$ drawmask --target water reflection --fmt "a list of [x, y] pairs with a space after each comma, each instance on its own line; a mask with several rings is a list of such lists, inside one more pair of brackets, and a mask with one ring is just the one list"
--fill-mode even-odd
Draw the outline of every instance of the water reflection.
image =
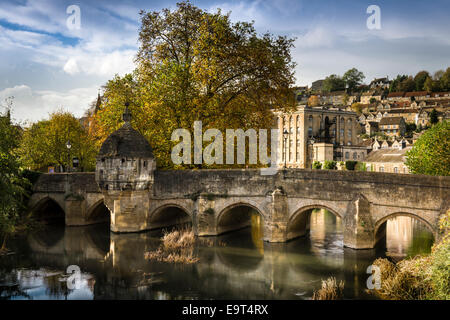
[[[212, 238], [213, 245], [200, 244], [194, 249], [200, 260], [198, 264], [189, 265], [175, 265], [145, 260], [143, 253], [157, 249], [160, 244], [158, 231], [135, 234], [110, 234], [107, 225], [70, 228], [51, 226], [44, 232], [10, 242], [11, 247], [17, 254], [0, 258], [0, 298], [5, 299], [310, 299], [314, 289], [319, 288], [321, 280], [331, 276], [345, 281], [345, 297], [349, 299], [356, 298], [371, 298], [364, 293], [367, 276], [366, 269], [376, 257], [384, 255], [385, 250], [354, 250], [343, 247], [342, 221], [326, 210], [313, 210], [311, 214], [310, 235], [285, 243], [268, 243], [262, 241], [263, 235], [260, 215], [251, 215], [252, 227]], [[413, 223], [412, 228], [413, 240], [408, 246], [405, 242], [405, 235], [410, 235], [406, 224], [388, 225], [388, 251], [395, 247], [398, 252], [400, 240], [404, 248], [418, 248], [424, 245], [420, 237], [416, 238]], [[82, 271], [81, 289], [67, 290], [64, 272], [69, 265], [78, 265]], [[392, 232], [400, 239], [396, 240], [391, 236]], [[415, 240], [421, 244], [415, 245]]]
[[397, 216], [387, 221], [386, 226], [386, 253], [387, 255], [397, 259], [424, 253], [429, 253], [433, 242], [433, 235], [422, 222], [407, 216]]

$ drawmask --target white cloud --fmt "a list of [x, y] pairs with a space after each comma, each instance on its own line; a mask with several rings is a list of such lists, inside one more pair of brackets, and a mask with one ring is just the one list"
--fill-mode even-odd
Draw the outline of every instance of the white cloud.
[[75, 74], [80, 72], [76, 59], [72, 58], [70, 58], [64, 66], [64, 71], [69, 74]]
[[14, 97], [13, 103], [12, 114], [13, 118], [21, 122], [35, 121], [47, 118], [50, 113], [60, 109], [71, 112], [77, 117], [81, 117], [88, 108], [89, 104], [96, 98], [97, 92], [97, 87], [85, 88], [78, 88], [70, 90], [66, 92], [49, 91], [33, 91], [28, 85], [20, 85], [5, 89], [0, 91], [0, 101], [12, 96]]

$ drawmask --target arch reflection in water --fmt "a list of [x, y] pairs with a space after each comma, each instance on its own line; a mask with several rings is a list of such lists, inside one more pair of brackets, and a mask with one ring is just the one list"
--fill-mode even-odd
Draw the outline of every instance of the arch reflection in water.
[[385, 231], [384, 235], [380, 236], [382, 244], [386, 246], [386, 255], [395, 258], [402, 258], [431, 252], [431, 248], [434, 241], [434, 237], [432, 232], [425, 223], [409, 216], [398, 215], [389, 219], [377, 230], [379, 234]]

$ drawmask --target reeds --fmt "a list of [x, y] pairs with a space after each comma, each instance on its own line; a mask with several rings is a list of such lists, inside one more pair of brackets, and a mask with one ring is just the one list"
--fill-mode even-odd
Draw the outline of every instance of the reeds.
[[418, 256], [412, 259], [403, 260], [395, 264], [386, 259], [379, 258], [372, 263], [380, 268], [381, 276], [381, 288], [374, 291], [381, 298], [391, 300], [418, 300], [427, 299], [432, 293], [431, 275], [430, 271], [431, 260], [431, 256]]
[[338, 285], [336, 278], [332, 277], [327, 278], [329, 279], [323, 280], [322, 281], [322, 286], [320, 290], [314, 291], [313, 295], [312, 300], [338, 300], [343, 299], [344, 281], [340, 281]]
[[164, 232], [162, 239], [161, 237], [162, 242], [159, 248], [155, 251], [145, 253], [145, 259], [154, 260], [162, 262], [190, 264], [195, 263], [199, 261], [198, 257], [194, 254], [195, 236], [192, 230], [183, 229], [181, 230], [174, 230], [170, 232]]

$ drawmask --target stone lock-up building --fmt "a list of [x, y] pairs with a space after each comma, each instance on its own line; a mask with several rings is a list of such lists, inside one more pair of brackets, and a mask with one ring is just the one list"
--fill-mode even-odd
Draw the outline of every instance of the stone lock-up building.
[[[385, 234], [387, 220], [398, 215], [410, 216], [423, 222], [438, 237], [438, 221], [450, 208], [450, 177], [395, 174], [389, 173], [287, 168], [270, 175], [262, 175], [260, 169], [168, 170], [157, 170], [151, 146], [130, 124], [131, 117], [127, 107], [124, 114], [125, 124], [105, 140], [98, 155], [96, 173], [64, 173], [42, 174], [33, 187], [33, 193], [29, 202], [29, 210], [38, 216], [53, 208], [64, 217], [66, 226], [75, 226], [99, 223], [106, 216], [110, 222], [110, 229], [114, 232], [137, 232], [187, 223], [191, 224], [195, 234], [199, 236], [214, 236], [251, 225], [252, 217], [258, 216], [262, 226], [262, 239], [271, 242], [284, 242], [309, 232], [311, 209], [327, 209], [342, 220], [344, 245], [356, 249], [373, 248]], [[346, 126], [347, 121], [344, 116], [343, 125], [336, 127], [337, 131], [344, 130], [345, 135], [336, 135], [334, 139], [346, 142], [352, 141], [346, 131], [353, 127], [356, 119], [352, 116], [352, 125]]]
[[149, 191], [152, 187], [154, 179], [154, 171], [156, 168], [156, 164], [151, 147], [147, 140], [131, 126], [131, 115], [127, 106], [123, 115], [124, 125], [108, 137], [102, 145], [97, 157], [95, 178], [104, 196], [105, 204], [111, 212], [111, 230], [115, 232], [127, 232], [145, 229], [145, 216], [149, 209]]

